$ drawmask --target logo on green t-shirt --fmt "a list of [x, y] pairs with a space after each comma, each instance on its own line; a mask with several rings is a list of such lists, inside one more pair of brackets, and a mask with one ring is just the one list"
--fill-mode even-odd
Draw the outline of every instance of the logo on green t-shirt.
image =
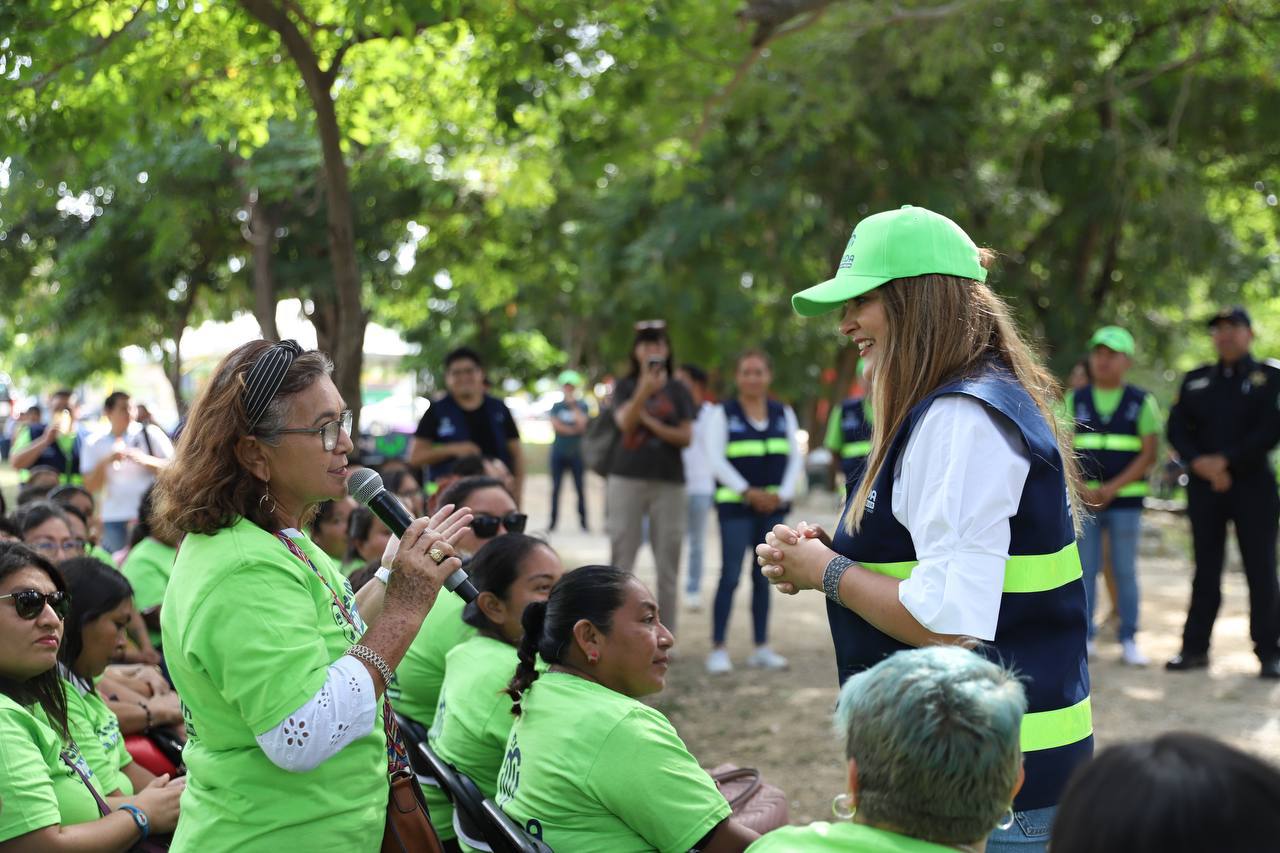
[[519, 782], [521, 758], [521, 752], [515, 736], [512, 734], [498, 778], [498, 801], [499, 806], [514, 799], [516, 794]]

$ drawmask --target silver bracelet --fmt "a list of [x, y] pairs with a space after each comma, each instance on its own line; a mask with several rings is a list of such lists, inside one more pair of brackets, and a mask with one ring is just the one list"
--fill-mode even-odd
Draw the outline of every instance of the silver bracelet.
[[384, 683], [384, 689], [389, 686], [393, 676], [393, 672], [382, 657], [371, 649], [363, 645], [352, 645], [345, 653], [371, 665], [378, 671]]
[[824, 570], [823, 579], [823, 590], [828, 599], [840, 606], [845, 606], [839, 596], [839, 586], [844, 573], [856, 562], [846, 557], [838, 555], [831, 559]]

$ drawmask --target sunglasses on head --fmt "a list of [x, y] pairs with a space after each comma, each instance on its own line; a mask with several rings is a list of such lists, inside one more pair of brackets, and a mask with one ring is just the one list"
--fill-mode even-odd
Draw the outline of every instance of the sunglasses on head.
[[470, 525], [477, 538], [484, 539], [491, 538], [496, 535], [500, 526], [504, 528], [509, 533], [520, 533], [524, 531], [528, 516], [518, 512], [513, 512], [503, 516], [481, 515], [475, 516]]
[[70, 606], [70, 597], [66, 592], [56, 591], [49, 593], [44, 593], [34, 590], [22, 590], [10, 594], [0, 595], [0, 599], [12, 599], [16, 610], [19, 617], [26, 620], [32, 620], [38, 617], [43, 611], [46, 604], [51, 608], [61, 621], [65, 618]]

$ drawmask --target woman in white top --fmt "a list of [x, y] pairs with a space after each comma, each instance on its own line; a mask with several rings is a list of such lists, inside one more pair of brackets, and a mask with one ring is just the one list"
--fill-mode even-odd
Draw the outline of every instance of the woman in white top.
[[[726, 673], [733, 668], [725, 643], [733, 599], [746, 553], [786, 516], [803, 468], [803, 457], [796, 437], [797, 423], [793, 409], [768, 397], [773, 369], [767, 353], [749, 349], [737, 358], [735, 374], [736, 395], [710, 411], [706, 435], [706, 451], [719, 487], [715, 494], [721, 533], [722, 569], [715, 597], [713, 617], [713, 649], [705, 664], [712, 674]], [[771, 669], [785, 669], [788, 661], [768, 647], [769, 583], [759, 573], [751, 572], [754, 652], [747, 660], [748, 666]]]
[[869, 217], [857, 225], [835, 278], [794, 296], [796, 311], [809, 317], [843, 306], [840, 332], [853, 339], [874, 375], [874, 431], [867, 473], [848, 503], [834, 541], [814, 525], [777, 526], [756, 549], [763, 571], [783, 592], [822, 588], [833, 604], [848, 611], [846, 632], [836, 649], [843, 679], [904, 648], [942, 643], [966, 646], [1020, 674], [1029, 703], [1020, 734], [1027, 776], [1007, 827], [992, 835], [987, 850], [1043, 851], [1057, 802], [1072, 770], [1092, 755], [1092, 729], [1085, 645], [1087, 621], [1072, 507], [1079, 485], [1068, 433], [1060, 433], [1051, 408], [1057, 385], [1020, 336], [1004, 303], [985, 283], [988, 258], [954, 222], [930, 211], [910, 206]]

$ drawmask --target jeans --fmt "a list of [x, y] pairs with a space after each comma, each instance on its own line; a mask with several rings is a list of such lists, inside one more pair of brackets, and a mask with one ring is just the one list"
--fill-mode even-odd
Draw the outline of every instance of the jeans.
[[128, 521], [104, 521], [102, 525], [102, 532], [100, 544], [103, 549], [110, 553], [114, 553], [124, 548], [127, 543]]
[[657, 573], [657, 594], [661, 621], [675, 635], [679, 609], [678, 577], [686, 517], [684, 483], [642, 479], [610, 475], [607, 482], [607, 505], [606, 524], [611, 546], [610, 563], [632, 573], [643, 536], [644, 522], [648, 521], [649, 539]]
[[700, 593], [702, 575], [707, 518], [715, 500], [711, 493], [699, 494], [689, 493], [687, 497], [688, 572], [686, 590], [690, 594]]
[[752, 609], [754, 640], [757, 646], [767, 643], [770, 584], [757, 568], [754, 553], [754, 546], [763, 542], [767, 533], [785, 518], [785, 513], [779, 512], [768, 515], [720, 514], [720, 525], [722, 560], [722, 570], [715, 596], [713, 612], [713, 643], [718, 646], [724, 644], [730, 617], [733, 596], [742, 572], [744, 555], [750, 554], [750, 572], [752, 583]]
[[550, 459], [550, 470], [552, 482], [552, 494], [549, 527], [554, 528], [557, 522], [561, 481], [567, 467], [572, 474], [578, 501], [578, 513], [582, 527], [587, 528], [587, 520], [584, 487], [584, 463], [580, 452], [569, 454], [557, 450], [553, 444]]
[[1094, 613], [1097, 596], [1097, 579], [1102, 565], [1102, 533], [1105, 529], [1109, 534], [1111, 562], [1116, 582], [1118, 599], [1116, 603], [1120, 618], [1118, 637], [1120, 641], [1132, 640], [1138, 631], [1139, 593], [1136, 571], [1142, 511], [1140, 507], [1107, 508], [1092, 516], [1085, 516], [1079, 544], [1088, 608], [1090, 638], [1095, 634]]
[[1050, 832], [1058, 807], [1052, 806], [1043, 808], [1014, 812], [1014, 822], [1007, 830], [995, 829], [988, 838], [986, 846], [986, 853], [1044, 853], [1048, 845]]

